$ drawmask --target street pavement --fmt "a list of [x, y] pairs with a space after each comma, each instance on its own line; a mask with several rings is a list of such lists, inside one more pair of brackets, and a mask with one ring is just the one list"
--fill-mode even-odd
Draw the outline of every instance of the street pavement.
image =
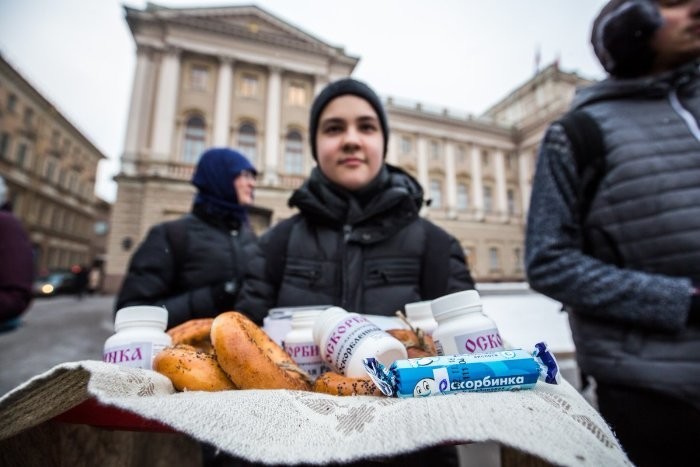
[[23, 316], [22, 324], [18, 329], [0, 334], [0, 397], [9, 391], [32, 377], [42, 373], [61, 363], [84, 360], [101, 360], [104, 341], [113, 334], [112, 308], [115, 296], [86, 296], [81, 299], [73, 295], [65, 295], [56, 297], [35, 299]]

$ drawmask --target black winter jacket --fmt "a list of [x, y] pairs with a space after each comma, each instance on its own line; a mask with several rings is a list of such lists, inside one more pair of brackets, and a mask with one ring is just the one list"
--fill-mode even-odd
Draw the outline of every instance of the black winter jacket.
[[147, 236], [132, 257], [129, 268], [116, 301], [116, 309], [134, 305], [164, 305], [169, 313], [168, 328], [194, 318], [212, 317], [224, 311], [232, 309], [239, 286], [225, 292], [223, 283], [230, 281], [239, 285], [244, 276], [247, 262], [244, 253], [245, 247], [256, 242], [256, 236], [248, 225], [237, 226], [224, 224], [201, 213], [187, 215], [173, 222], [182, 223], [186, 234], [184, 243], [186, 254], [177, 256], [183, 262], [179, 268], [166, 232], [166, 223], [159, 224], [151, 228]]
[[[422, 274], [430, 274], [422, 265], [426, 244], [427, 229], [430, 222], [417, 216], [424, 197], [420, 185], [409, 175], [400, 169], [388, 165], [380, 174], [380, 185], [374, 194], [363, 203], [354, 196], [349, 197], [336, 188], [316, 168], [307, 182], [292, 195], [289, 205], [298, 207], [302, 214], [291, 228], [286, 247], [286, 261], [271, 260], [284, 265], [281, 282], [275, 285], [266, 270], [267, 252], [273, 249], [269, 243], [275, 232], [268, 231], [256, 246], [236, 309], [246, 313], [259, 324], [270, 308], [283, 306], [336, 305], [352, 312], [390, 316], [409, 303], [428, 299], [420, 288]], [[449, 251], [449, 261], [444, 265], [449, 271], [443, 294], [475, 288], [461, 246], [454, 237], [444, 234], [449, 243], [438, 247]]]

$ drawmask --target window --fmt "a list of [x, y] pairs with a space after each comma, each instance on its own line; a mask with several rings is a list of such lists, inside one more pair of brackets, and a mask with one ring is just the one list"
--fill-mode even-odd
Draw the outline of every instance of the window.
[[51, 144], [55, 147], [57, 147], [60, 141], [60, 134], [58, 130], [53, 130], [51, 138]]
[[468, 189], [467, 185], [463, 184], [458, 184], [457, 189], [457, 206], [458, 210], [466, 211], [469, 207], [469, 200]]
[[489, 266], [491, 271], [495, 271], [500, 269], [500, 265], [499, 252], [497, 248], [493, 247], [489, 248]]
[[506, 161], [507, 167], [508, 170], [513, 171], [516, 169], [516, 161], [517, 161], [516, 157], [514, 153], [508, 153], [506, 157]]
[[440, 180], [430, 180], [430, 186], [431, 208], [438, 208], [442, 207], [442, 186]]
[[49, 181], [51, 181], [53, 177], [55, 171], [56, 165], [55, 161], [51, 159], [48, 159], [45, 164], [44, 167], [44, 177]]
[[304, 170], [303, 161], [303, 141], [300, 132], [291, 129], [286, 136], [285, 149], [285, 161], [284, 161], [286, 173], [293, 174], [302, 174]]
[[516, 248], [512, 251], [514, 252], [515, 270], [516, 271], [522, 271], [523, 269], [523, 263], [522, 252], [521, 248]]
[[440, 155], [440, 146], [438, 142], [436, 141], [432, 141], [431, 139], [430, 144], [430, 155], [433, 160], [435, 160], [439, 159]]
[[199, 155], [205, 150], [205, 121], [199, 116], [192, 116], [187, 121], [185, 129], [183, 149], [181, 158], [183, 162], [194, 164], [197, 162]]
[[238, 134], [238, 149], [253, 163], [255, 163], [257, 155], [257, 133], [254, 124], [246, 122], [239, 127]]
[[32, 126], [34, 117], [34, 113], [33, 109], [27, 107], [24, 112], [24, 116], [23, 118], [25, 126]]
[[61, 169], [59, 169], [59, 172], [57, 185], [60, 187], [64, 187], [65, 184], [66, 174], [65, 170]]
[[488, 167], [489, 165], [489, 158], [490, 160], [489, 152], [485, 150], [484, 149], [481, 153], [482, 164], [484, 167]]
[[466, 152], [463, 146], [458, 146], [456, 151], [457, 157], [457, 162], [460, 164], [464, 164], [466, 161]]
[[16, 163], [18, 167], [23, 168], [24, 168], [26, 162], [27, 154], [27, 144], [25, 143], [21, 143], [17, 146], [16, 157]]
[[489, 186], [484, 186], [483, 192], [484, 202], [484, 209], [486, 213], [490, 213], [494, 210], [493, 209], [492, 188]]
[[507, 196], [508, 214], [510, 215], [514, 215], [515, 213], [515, 194], [513, 189], [508, 189], [507, 192]]
[[190, 89], [194, 91], [206, 91], [208, 87], [209, 72], [208, 68], [200, 65], [193, 65], [190, 72]]
[[305, 106], [307, 98], [306, 95], [306, 89], [302, 83], [296, 83], [292, 82], [288, 89], [288, 103], [293, 106]]
[[247, 73], [243, 73], [241, 81], [239, 91], [241, 96], [246, 97], [256, 97], [258, 94], [258, 77], [255, 75]]
[[5, 132], [1, 132], [3, 133], [0, 133], [0, 158], [7, 158], [8, 156], [8, 149], [10, 141], [10, 137], [9, 133]]
[[410, 138], [405, 136], [402, 136], [400, 142], [401, 154], [410, 154], [412, 151], [412, 142]]
[[13, 113], [15, 112], [17, 104], [17, 96], [14, 94], [9, 94], [7, 100], [7, 108], [8, 112]]

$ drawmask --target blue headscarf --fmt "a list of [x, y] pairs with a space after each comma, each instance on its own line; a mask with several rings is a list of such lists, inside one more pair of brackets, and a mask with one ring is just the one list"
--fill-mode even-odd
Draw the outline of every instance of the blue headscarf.
[[247, 208], [239, 204], [237, 195], [234, 185], [234, 180], [244, 171], [250, 171], [257, 176], [257, 171], [247, 158], [237, 151], [227, 148], [212, 148], [207, 150], [201, 155], [191, 182], [199, 190], [194, 201], [195, 207], [202, 209], [207, 213], [217, 218], [225, 220], [237, 219], [242, 222], [247, 221]]

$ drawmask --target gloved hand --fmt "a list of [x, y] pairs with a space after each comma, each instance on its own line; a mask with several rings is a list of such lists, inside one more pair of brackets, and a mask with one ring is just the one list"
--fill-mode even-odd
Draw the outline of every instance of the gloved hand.
[[234, 309], [235, 302], [239, 289], [239, 285], [236, 279], [231, 280], [212, 285], [210, 289], [212, 300], [217, 312], [230, 311]]

